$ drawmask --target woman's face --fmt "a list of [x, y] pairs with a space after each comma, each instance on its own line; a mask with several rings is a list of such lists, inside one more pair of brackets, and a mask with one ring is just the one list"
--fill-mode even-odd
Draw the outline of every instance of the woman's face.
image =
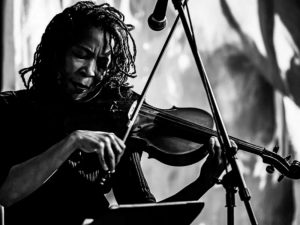
[[109, 43], [109, 34], [101, 29], [95, 27], [91, 27], [84, 32], [81, 39], [77, 43], [67, 50], [64, 65], [61, 74], [60, 84], [63, 89], [63, 92], [74, 100], [78, 101], [85, 97], [89, 92], [91, 92], [95, 84], [101, 80], [105, 74], [109, 65], [111, 61], [111, 55]]

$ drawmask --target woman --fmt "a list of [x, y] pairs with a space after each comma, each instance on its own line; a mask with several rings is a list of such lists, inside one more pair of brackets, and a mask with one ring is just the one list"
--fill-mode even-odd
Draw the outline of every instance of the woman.
[[[107, 102], [120, 101], [130, 103], [137, 98], [126, 79], [135, 77], [135, 59], [136, 53], [135, 44], [130, 32], [133, 27], [124, 23], [124, 17], [122, 13], [107, 4], [98, 5], [88, 2], [79, 2], [56, 15], [48, 25], [34, 56], [33, 65], [20, 71], [26, 90], [2, 92], [0, 96], [3, 122], [1, 133], [3, 147], [1, 151], [0, 204], [5, 206], [6, 224], [54, 224], [82, 224], [85, 218], [94, 218], [107, 211], [108, 203], [104, 195], [112, 186], [118, 203], [130, 203], [155, 202], [140, 168], [139, 157], [143, 147], [129, 142], [125, 144], [120, 138], [121, 129], [119, 121], [114, 122], [115, 114], [105, 108], [112, 107]], [[223, 168], [220, 145], [216, 138], [212, 137], [208, 146], [210, 154], [201, 170], [200, 176], [196, 181], [164, 201], [197, 200], [214, 184], [214, 178], [219, 176]], [[100, 129], [92, 122], [88, 122], [91, 116], [89, 110], [95, 106], [91, 103], [97, 103], [100, 111], [96, 118], [104, 125]], [[107, 179], [107, 173], [112, 177]]]

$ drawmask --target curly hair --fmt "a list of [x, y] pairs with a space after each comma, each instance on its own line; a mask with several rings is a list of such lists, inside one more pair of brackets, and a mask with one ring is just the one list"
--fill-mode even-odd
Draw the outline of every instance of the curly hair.
[[[109, 46], [110, 46], [112, 62], [107, 74], [108, 80], [105, 82], [116, 87], [128, 87], [127, 78], [136, 76], [135, 58], [136, 56], [136, 46], [133, 38], [130, 32], [134, 29], [133, 25], [124, 23], [124, 15], [118, 10], [106, 3], [98, 5], [90, 1], [81, 1], [65, 9], [51, 20], [42, 36], [41, 41], [37, 47], [34, 56], [34, 60], [32, 66], [20, 70], [19, 72], [26, 88], [38, 91], [49, 91], [51, 92], [57, 81], [57, 68], [63, 64], [65, 51], [79, 40], [84, 29], [92, 26], [99, 27], [110, 33]], [[29, 72], [31, 72], [27, 80], [24, 76]]]

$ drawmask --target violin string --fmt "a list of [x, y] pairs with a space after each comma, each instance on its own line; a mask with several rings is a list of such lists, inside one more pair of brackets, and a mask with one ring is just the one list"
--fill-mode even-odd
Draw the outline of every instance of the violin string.
[[[178, 125], [190, 126], [194, 126], [195, 128], [202, 129], [202, 128], [207, 129], [207, 127], [202, 126], [193, 122], [179, 118], [167, 112], [163, 112], [158, 109], [153, 109], [155, 110], [159, 113], [155, 115], [155, 118], [162, 119], [168, 122], [172, 122]], [[152, 114], [150, 117], [149, 115], [150, 113], [141, 110], [140, 113], [140, 114], [145, 116], [147, 118], [151, 118]], [[151, 107], [147, 106], [144, 107], [147, 108], [152, 109]]]

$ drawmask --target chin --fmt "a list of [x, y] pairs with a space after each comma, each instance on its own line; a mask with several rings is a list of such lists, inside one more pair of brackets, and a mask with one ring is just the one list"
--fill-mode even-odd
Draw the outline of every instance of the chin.
[[82, 100], [85, 96], [86, 98], [87, 93], [81, 93], [79, 94], [73, 94], [71, 98], [73, 98], [71, 99], [75, 101], [79, 101]]

